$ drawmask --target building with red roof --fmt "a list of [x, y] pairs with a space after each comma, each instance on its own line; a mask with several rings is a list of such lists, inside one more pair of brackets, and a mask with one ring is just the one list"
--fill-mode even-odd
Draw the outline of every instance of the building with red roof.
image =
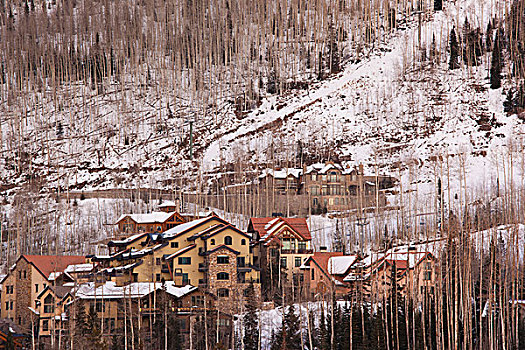
[[82, 256], [31, 255], [22, 255], [1, 282], [2, 286], [2, 292], [0, 298], [0, 318], [7, 318], [13, 321], [23, 329], [29, 331], [31, 326], [32, 318], [38, 319], [38, 315], [32, 310], [37, 310], [37, 297], [47, 286], [55, 284], [59, 276], [64, 273], [68, 266], [82, 264], [86, 263], [86, 258]]
[[303, 276], [300, 267], [313, 253], [313, 249], [311, 241], [311, 234], [305, 218], [264, 217], [266, 218], [251, 218], [248, 227], [247, 232], [252, 235], [251, 247], [253, 251], [254, 264], [261, 269], [261, 285], [264, 295], [268, 300], [273, 293], [274, 285], [273, 281], [280, 279], [287, 283], [294, 282], [297, 290], [304, 284]]
[[334, 293], [338, 297], [346, 295], [349, 291], [349, 284], [343, 281], [352, 267], [359, 259], [359, 255], [346, 255], [342, 252], [330, 252], [323, 251], [316, 252], [304, 262], [301, 268], [304, 272], [304, 280], [307, 287], [308, 293], [307, 297], [313, 299], [323, 299]]

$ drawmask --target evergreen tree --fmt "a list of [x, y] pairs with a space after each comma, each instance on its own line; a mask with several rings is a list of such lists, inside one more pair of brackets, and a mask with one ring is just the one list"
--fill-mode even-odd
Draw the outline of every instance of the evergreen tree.
[[492, 51], [493, 41], [493, 32], [492, 21], [489, 21], [488, 26], [487, 24], [485, 43], [486, 51], [488, 52]]
[[257, 307], [257, 301], [255, 295], [255, 291], [254, 287], [253, 282], [248, 286], [247, 291], [246, 313], [244, 316], [244, 348], [247, 350], [258, 350], [259, 338]]
[[6, 339], [5, 348], [7, 350], [16, 350], [16, 348], [12, 332], [8, 330]]
[[452, 70], [459, 68], [459, 64], [458, 60], [459, 54], [459, 46], [456, 33], [454, 27], [451, 31], [449, 41], [449, 48], [450, 56], [449, 65], [449, 69]]
[[492, 89], [499, 89], [501, 86], [501, 82], [502, 60], [502, 49], [501, 36], [499, 31], [498, 31], [492, 52], [492, 56], [490, 72], [490, 83]]
[[294, 304], [291, 304], [288, 308], [284, 316], [283, 327], [284, 328], [283, 345], [286, 345], [285, 349], [296, 350], [301, 350], [301, 341], [300, 324], [299, 319], [295, 312]]
[[443, 7], [443, 1], [441, 0], [434, 0], [434, 10], [437, 11], [442, 11]]
[[278, 85], [277, 72], [274, 64], [273, 66], [268, 77], [267, 88], [267, 92], [270, 94], [274, 94], [278, 93]]
[[333, 21], [330, 17], [328, 32], [329, 31], [328, 55], [330, 64], [330, 73], [336, 73], [340, 72], [340, 57], [337, 42], [337, 37], [335, 29], [334, 31]]

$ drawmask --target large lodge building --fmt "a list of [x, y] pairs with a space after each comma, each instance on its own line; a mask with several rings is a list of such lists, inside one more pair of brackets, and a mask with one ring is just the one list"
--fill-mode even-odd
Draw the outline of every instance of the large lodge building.
[[76, 256], [44, 256], [22, 255], [1, 282], [0, 317], [16, 324], [28, 334], [37, 334], [42, 339], [53, 339], [70, 331], [75, 314], [80, 308], [93, 309], [97, 314], [104, 335], [110, 336], [121, 332], [127, 317], [135, 317], [145, 328], [149, 324], [148, 319], [167, 309], [178, 320], [184, 341], [188, 341], [196, 321], [206, 311], [211, 315], [216, 315], [221, 337], [231, 337], [233, 316], [243, 312], [247, 297], [253, 297], [260, 302], [274, 302], [275, 288], [289, 288], [303, 300], [322, 300], [330, 297], [347, 298], [355, 292], [370, 300], [379, 300], [390, 294], [394, 284], [404, 295], [432, 296], [437, 279], [435, 258], [432, 253], [411, 248], [392, 250], [365, 257], [315, 249], [306, 218], [277, 217], [251, 218], [245, 232], [213, 213], [205, 217], [186, 217], [173, 210], [178, 207], [167, 204], [156, 213], [123, 215], [116, 224], [118, 238], [108, 242], [108, 255]]

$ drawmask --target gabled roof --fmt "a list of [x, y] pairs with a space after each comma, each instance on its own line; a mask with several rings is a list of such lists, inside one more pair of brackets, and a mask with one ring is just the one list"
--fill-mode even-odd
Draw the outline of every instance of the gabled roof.
[[260, 178], [265, 178], [266, 176], [270, 176], [275, 178], [276, 179], [285, 179], [290, 176], [295, 178], [299, 178], [302, 174], [303, 173], [303, 169], [297, 168], [284, 168], [280, 170], [268, 169], [264, 169], [259, 177]]
[[115, 246], [125, 246], [134, 242], [148, 235], [148, 233], [144, 232], [145, 233], [141, 233], [133, 235], [125, 239], [121, 240], [113, 240], [108, 242], [108, 246], [110, 247]]
[[332, 275], [346, 275], [351, 266], [359, 259], [359, 255], [345, 255], [341, 256], [334, 256], [329, 259], [328, 264], [328, 272]]
[[62, 272], [70, 265], [82, 264], [85, 263], [86, 259], [84, 256], [66, 256], [44, 255], [23, 255], [19, 258], [24, 258], [28, 263], [33, 265], [47, 280], [52, 273]]
[[141, 298], [155, 291], [158, 291], [165, 288], [165, 291], [169, 294], [179, 298], [196, 290], [198, 288], [190, 285], [182, 287], [177, 287], [173, 281], [167, 281], [163, 284], [159, 282], [135, 282], [122, 287], [116, 286], [116, 282], [109, 281], [97, 287], [93, 282], [91, 282], [81, 285], [75, 293], [75, 297], [81, 299], [105, 299]]
[[305, 240], [311, 240], [311, 235], [305, 218], [300, 218], [266, 217], [264, 218], [251, 218], [248, 228], [248, 232], [258, 232], [261, 239], [266, 241], [273, 237], [276, 232], [284, 225], [288, 225], [292, 230]]
[[229, 223], [217, 216], [213, 215], [208, 217], [203, 218], [184, 223], [170, 229], [162, 233], [161, 235], [163, 239], [171, 239], [181, 235], [188, 231], [197, 227], [209, 221], [213, 220], [217, 220], [225, 225]]
[[205, 252], [206, 255], [208, 255], [222, 249], [226, 249], [232, 252], [237, 255], [241, 253], [240, 252], [235, 250], [232, 248], [226, 245], [223, 244]]
[[72, 289], [71, 287], [59, 286], [54, 286], [48, 285], [38, 294], [37, 299], [40, 299], [41, 297], [46, 291], [51, 290], [54, 295], [58, 298], [61, 299], [71, 291]]
[[192, 245], [188, 246], [181, 249], [170, 255], [164, 257], [165, 260], [170, 260], [174, 258], [191, 250], [196, 247], [196, 243]]
[[128, 217], [135, 222], [139, 224], [158, 223], [163, 223], [171, 217], [176, 212], [151, 212], [153, 213], [137, 214], [122, 214], [116, 222], [117, 223], [124, 219]]

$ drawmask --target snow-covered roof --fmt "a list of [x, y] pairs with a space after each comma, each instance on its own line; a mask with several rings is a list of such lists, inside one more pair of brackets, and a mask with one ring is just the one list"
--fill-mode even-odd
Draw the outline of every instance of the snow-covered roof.
[[124, 245], [130, 243], [139, 238], [142, 236], [146, 236], [148, 234], [144, 232], [140, 233], [139, 233], [126, 238], [127, 239], [119, 240], [113, 240], [110, 242], [116, 245]]
[[[93, 282], [82, 284], [75, 293], [75, 297], [82, 299], [110, 299], [133, 298], [141, 298], [155, 291], [163, 290], [163, 284], [159, 282], [136, 282], [123, 286], [116, 286], [116, 282], [109, 281], [97, 287], [96, 288]], [[190, 285], [188, 285], [181, 287], [177, 287], [173, 281], [167, 281], [163, 283], [167, 293], [176, 297], [179, 298], [197, 289], [198, 288]]]
[[137, 223], [141, 224], [148, 223], [162, 223], [166, 221], [169, 217], [173, 215], [173, 212], [151, 212], [153, 213], [137, 214], [125, 214], [121, 215], [117, 221], [117, 223], [124, 219], [124, 218], [129, 217], [134, 221]]
[[85, 264], [76, 264], [70, 265], [63, 271], [66, 273], [72, 273], [91, 272], [93, 269], [93, 264], [87, 263], [83, 263]]
[[166, 239], [167, 238], [171, 238], [175, 237], [179, 234], [196, 226], [204, 222], [210, 218], [207, 217], [199, 219], [184, 223], [176, 226], [162, 233], [162, 237]]
[[172, 254], [166, 257], [165, 256], [165, 260], [169, 260], [190, 250], [196, 247], [196, 245], [194, 244], [180, 249]]
[[62, 272], [58, 271], [59, 272], [54, 272], [50, 273], [49, 277], [48, 275], [48, 280], [51, 281], [55, 281], [61, 274], [62, 276]]
[[276, 170], [268, 168], [269, 169], [264, 169], [259, 177], [259, 178], [263, 178], [269, 175], [277, 179], [285, 179], [289, 176], [294, 176], [292, 177], [299, 178], [302, 174], [303, 170], [299, 168], [285, 168], [278, 170]]
[[158, 205], [157, 207], [159, 208], [172, 207], [177, 206], [177, 204], [173, 201], [171, 201], [167, 200], [169, 201], [164, 201], [163, 203]]
[[356, 255], [350, 255], [346, 256], [339, 256], [331, 257], [328, 262], [328, 273], [335, 275], [341, 275], [346, 273], [350, 267], [357, 260], [358, 256]]

